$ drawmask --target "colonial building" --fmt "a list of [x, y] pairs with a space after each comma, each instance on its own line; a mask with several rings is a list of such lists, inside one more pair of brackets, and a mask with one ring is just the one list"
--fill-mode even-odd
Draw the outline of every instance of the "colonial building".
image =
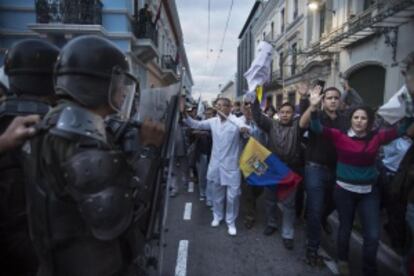
[[306, 8], [306, 0], [292, 0], [288, 1], [280, 0], [269, 0], [264, 7], [264, 11], [254, 28], [255, 40], [255, 46], [262, 40], [266, 40], [272, 44], [274, 48], [271, 79], [269, 83], [264, 86], [264, 90], [272, 104], [278, 107], [284, 102], [288, 101], [295, 105], [297, 101], [295, 85], [297, 81], [297, 76], [299, 72], [298, 63], [298, 49], [300, 49], [303, 39], [303, 33], [304, 11]]
[[[185, 68], [183, 83], [190, 94], [193, 82], [185, 50], [183, 44], [183, 37], [175, 1], [157, 0], [146, 1], [142, 0], [72, 0], [22, 0], [18, 1], [8, 0], [3, 0], [0, 4], [0, 65], [3, 61], [4, 55], [8, 48], [17, 40], [28, 37], [41, 37], [49, 40], [61, 47], [70, 39], [77, 36], [87, 34], [93, 34], [105, 37], [114, 42], [128, 57], [132, 70], [139, 80], [141, 88], [165, 86], [179, 81], [182, 66]], [[143, 9], [145, 4], [148, 4], [148, 12]]]
[[255, 42], [255, 38], [252, 33], [253, 26], [254, 26], [261, 14], [263, 5], [263, 1], [256, 1], [253, 6], [243, 27], [238, 37], [239, 41], [239, 45], [237, 51], [237, 67], [236, 88], [237, 98], [239, 98], [244, 94], [247, 89], [247, 83], [243, 76], [244, 73], [249, 69], [250, 65], [254, 58]]
[[348, 79], [351, 86], [357, 90], [368, 104], [375, 107], [381, 104], [395, 93], [403, 83], [399, 65], [408, 53], [414, 50], [414, 22], [413, 18], [414, 12], [414, 1], [408, 0], [390, 0], [362, 1], [358, 0], [338, 1], [329, 0], [313, 2], [311, 6], [315, 10], [307, 9], [306, 36], [303, 52], [305, 58], [302, 69], [306, 73], [312, 71], [315, 66], [320, 66], [322, 71], [330, 73], [325, 75], [328, 85], [340, 86], [341, 77]]
[[[270, 42], [274, 47], [271, 82], [264, 87], [273, 102], [277, 107], [285, 100], [297, 105], [296, 85], [302, 81], [310, 81], [321, 79], [326, 81], [326, 86], [335, 86], [342, 89], [341, 83], [344, 79], [348, 79], [351, 87], [357, 90], [369, 105], [376, 107], [392, 96], [403, 84], [403, 79], [400, 73], [399, 63], [413, 49], [414, 41], [414, 19], [414, 2], [410, 0], [321, 0], [310, 1], [304, 0], [269, 0], [263, 4], [263, 11], [258, 18], [252, 30], [255, 47], [262, 39]], [[238, 75], [237, 81], [241, 82]]]

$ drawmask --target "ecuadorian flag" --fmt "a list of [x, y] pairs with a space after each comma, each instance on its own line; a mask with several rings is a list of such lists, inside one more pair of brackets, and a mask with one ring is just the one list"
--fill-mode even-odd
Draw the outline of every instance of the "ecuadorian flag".
[[277, 195], [279, 199], [285, 199], [291, 192], [295, 190], [297, 185], [301, 182], [302, 178], [287, 167], [276, 155], [272, 153], [255, 139], [250, 137], [240, 157], [239, 165], [244, 177], [249, 185], [260, 186], [270, 186], [277, 185]]

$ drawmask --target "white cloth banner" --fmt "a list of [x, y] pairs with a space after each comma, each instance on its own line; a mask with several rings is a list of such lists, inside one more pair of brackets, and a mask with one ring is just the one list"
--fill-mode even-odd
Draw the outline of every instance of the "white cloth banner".
[[394, 124], [406, 116], [406, 103], [403, 98], [403, 94], [405, 93], [409, 93], [405, 85], [401, 87], [401, 88], [396, 94], [389, 99], [389, 101], [380, 107], [377, 113], [386, 121], [391, 124]]
[[250, 93], [255, 91], [256, 87], [262, 85], [270, 79], [271, 72], [272, 52], [273, 48], [272, 45], [265, 41], [261, 41], [258, 45], [255, 58], [247, 72], [244, 73], [244, 76], [247, 81], [248, 85], [248, 89]]

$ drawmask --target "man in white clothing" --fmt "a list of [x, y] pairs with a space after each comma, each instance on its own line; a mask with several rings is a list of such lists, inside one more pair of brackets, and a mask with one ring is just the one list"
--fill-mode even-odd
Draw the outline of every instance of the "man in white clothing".
[[[228, 233], [233, 236], [237, 234], [235, 223], [239, 211], [240, 181], [241, 176], [239, 168], [240, 142], [240, 133], [245, 133], [250, 131], [250, 127], [245, 124], [242, 120], [231, 114], [231, 103], [229, 99], [225, 98], [221, 98], [217, 100], [216, 107], [219, 114], [215, 117], [201, 121], [197, 121], [184, 114], [184, 121], [190, 128], [211, 130], [212, 136], [212, 152], [207, 174], [207, 178], [213, 185], [213, 220], [211, 224], [212, 227], [217, 227], [224, 218], [224, 203], [226, 198], [226, 209], [225, 218], [228, 228]], [[180, 109], [184, 111], [183, 104]]]

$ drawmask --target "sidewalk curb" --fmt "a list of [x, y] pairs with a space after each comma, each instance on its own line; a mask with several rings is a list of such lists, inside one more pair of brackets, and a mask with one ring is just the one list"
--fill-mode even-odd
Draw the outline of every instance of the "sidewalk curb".
[[[401, 275], [401, 257], [397, 254], [388, 246], [380, 241], [378, 250], [377, 257], [378, 270], [380, 275]], [[355, 270], [361, 273], [362, 269], [362, 249], [363, 239], [361, 235], [356, 231], [352, 231], [350, 242], [350, 252], [349, 252], [351, 271]], [[339, 221], [335, 212], [328, 219], [328, 221], [332, 227], [333, 231], [331, 235], [326, 235], [322, 229], [321, 244], [322, 248], [332, 256], [336, 256], [336, 241], [337, 233], [339, 226]]]

